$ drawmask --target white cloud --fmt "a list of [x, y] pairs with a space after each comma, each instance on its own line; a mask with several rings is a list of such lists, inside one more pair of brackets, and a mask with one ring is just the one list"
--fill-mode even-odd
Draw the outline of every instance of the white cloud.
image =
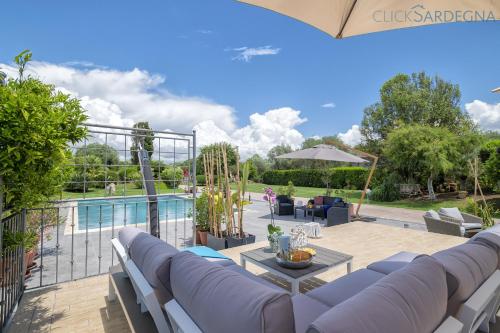
[[494, 104], [489, 104], [485, 102], [478, 100], [474, 100], [473, 102], [465, 104], [465, 110], [470, 114], [472, 118], [482, 129], [487, 130], [500, 131], [500, 103]]
[[[300, 111], [287, 107], [251, 114], [248, 125], [238, 128], [236, 124], [235, 110], [229, 106], [216, 103], [203, 98], [187, 96], [177, 96], [164, 89], [165, 76], [151, 74], [146, 71], [138, 69], [127, 71], [99, 68], [85, 68], [39, 62], [31, 62], [30, 67], [30, 74], [35, 75], [46, 82], [53, 84], [60, 90], [79, 98], [89, 117], [89, 122], [104, 125], [131, 127], [137, 121], [149, 121], [153, 128], [159, 130], [171, 129], [177, 132], [190, 132], [196, 128], [198, 147], [215, 142], [227, 141], [238, 146], [242, 157], [248, 157], [256, 153], [263, 155], [273, 146], [281, 144], [289, 144], [294, 147], [299, 147], [304, 140], [303, 136], [295, 127], [308, 120], [300, 117]], [[107, 135], [107, 143], [123, 150], [125, 143], [123, 137], [114, 135]], [[10, 76], [16, 76], [16, 69], [8, 65], [0, 64], [0, 68]], [[104, 135], [96, 135], [97, 139], [102, 142], [106, 139]], [[126, 147], [130, 147], [129, 141]]]
[[336, 106], [336, 104], [332, 102], [327, 102], [329, 103], [326, 103], [320, 106], [323, 108], [335, 108]]
[[204, 29], [201, 29], [197, 30], [198, 33], [203, 34], [212, 34], [213, 32], [212, 30]]
[[244, 47], [229, 49], [229, 50], [238, 52], [238, 54], [231, 59], [238, 60], [246, 62], [251, 62], [252, 58], [258, 56], [272, 55], [276, 55], [282, 50], [279, 48], [273, 48], [269, 44], [269, 46], [256, 47], [254, 48]]
[[[201, 121], [212, 120], [221, 128], [225, 130], [235, 130], [235, 117], [233, 107], [216, 103], [204, 98], [187, 96], [178, 96], [171, 93], [163, 87], [166, 80], [164, 76], [152, 74], [136, 68], [128, 71], [95, 68], [89, 69], [39, 62], [32, 62], [29, 68], [31, 74], [39, 77], [44, 81], [70, 92], [75, 96], [81, 99], [86, 98], [87, 102], [91, 104], [93, 100], [101, 100], [113, 104], [122, 116], [133, 121], [148, 120], [152, 122], [155, 129], [173, 128], [181, 132], [191, 131], [194, 125]], [[113, 125], [117, 118], [109, 117], [105, 124]], [[16, 70], [10, 66], [0, 65], [12, 74]], [[104, 107], [102, 113], [109, 113], [109, 109]], [[94, 112], [91, 116], [98, 114], [100, 112]], [[100, 102], [95, 102], [101, 106]]]
[[227, 141], [239, 147], [239, 151], [243, 159], [247, 158], [256, 153], [264, 157], [272, 147], [282, 144], [286, 144], [298, 149], [304, 140], [304, 137], [295, 127], [307, 121], [307, 119], [300, 117], [300, 111], [287, 107], [282, 108], [270, 110], [262, 114], [256, 112], [250, 116], [250, 123], [246, 126], [242, 127], [231, 133], [229, 133], [217, 127], [213, 122], [209, 121], [202, 122], [195, 127], [197, 134], [201, 141], [207, 144], [222, 141]]
[[352, 125], [352, 127], [344, 133], [339, 133], [338, 136], [345, 144], [352, 146], [354, 146], [360, 143], [361, 143], [361, 133], [359, 127], [359, 125]]

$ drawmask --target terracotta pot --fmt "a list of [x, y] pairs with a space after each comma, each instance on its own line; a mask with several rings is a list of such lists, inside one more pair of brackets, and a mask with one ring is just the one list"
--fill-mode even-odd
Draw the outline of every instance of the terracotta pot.
[[200, 232], [199, 226], [197, 224], [196, 227], [196, 243], [197, 245], [201, 245]]
[[208, 236], [208, 231], [197, 231], [197, 241], [200, 240], [200, 242], [199, 244], [206, 246], [208, 242], [207, 238]]
[[34, 259], [36, 252], [33, 250], [29, 250], [31, 251], [26, 252], [24, 256], [24, 266], [26, 274], [29, 274], [29, 272], [34, 266]]

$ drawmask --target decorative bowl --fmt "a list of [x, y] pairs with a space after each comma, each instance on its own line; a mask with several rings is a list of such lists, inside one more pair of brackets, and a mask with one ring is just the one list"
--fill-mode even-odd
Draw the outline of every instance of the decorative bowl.
[[291, 255], [287, 258], [283, 258], [281, 253], [277, 253], [276, 258], [278, 264], [283, 267], [287, 268], [296, 269], [300, 269], [308, 267], [312, 263], [313, 257], [310, 253], [300, 250], [291, 251]]

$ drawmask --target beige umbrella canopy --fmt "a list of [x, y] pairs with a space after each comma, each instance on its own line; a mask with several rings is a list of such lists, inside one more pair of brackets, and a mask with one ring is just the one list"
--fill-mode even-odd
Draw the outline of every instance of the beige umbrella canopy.
[[[353, 163], [367, 163], [370, 162], [357, 156], [341, 150], [334, 146], [324, 144], [320, 144], [310, 148], [304, 149], [281, 155], [280, 155], [275, 158], [286, 159], [303, 159], [318, 160], [335, 161]], [[355, 214], [359, 218], [359, 211], [367, 192], [369, 185], [377, 164], [378, 158], [377, 156], [366, 153], [344, 145], [340, 146], [344, 148], [355, 152], [361, 155], [372, 159], [373, 160], [368, 177], [361, 195]]]
[[239, 1], [258, 6], [292, 17], [311, 25], [337, 38], [347, 37], [381, 31], [443, 23], [500, 20], [500, 0], [422, 0], [418, 1], [412, 0], [239, 0]]
[[368, 161], [361, 158], [357, 156], [343, 151], [333, 146], [324, 144], [320, 144], [310, 148], [296, 151], [278, 156], [275, 158], [284, 159], [301, 159], [318, 160], [333, 161], [353, 163], [367, 163]]
[[497, 88], [492, 90], [493, 93], [500, 93], [500, 87]]

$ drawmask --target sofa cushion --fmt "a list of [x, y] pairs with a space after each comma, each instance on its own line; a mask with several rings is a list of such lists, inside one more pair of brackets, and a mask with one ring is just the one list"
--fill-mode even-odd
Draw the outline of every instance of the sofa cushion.
[[134, 227], [124, 227], [118, 231], [118, 239], [124, 248], [127, 254], [129, 253], [130, 246], [132, 242], [138, 234], [142, 233], [146, 233], [144, 231]]
[[481, 244], [465, 243], [443, 251], [438, 252], [432, 255], [435, 258], [445, 267], [448, 274], [448, 283], [450, 288], [455, 283], [455, 291], [449, 294], [448, 308], [447, 315], [456, 315], [460, 307], [495, 270], [498, 266], [498, 260], [497, 253], [491, 248]]
[[465, 222], [464, 221], [463, 217], [458, 208], [454, 207], [452, 208], [440, 208], [438, 212], [438, 213], [440, 216], [449, 217], [461, 222]]
[[437, 212], [434, 210], [428, 210], [430, 211], [426, 211], [424, 215], [431, 218], [438, 220], [440, 220], [440, 216], [439, 216], [438, 212]]
[[283, 289], [276, 285], [268, 281], [253, 274], [240, 266], [235, 264], [236, 265], [230, 265], [225, 268], [229, 270], [235, 272], [252, 280], [268, 287], [280, 291], [284, 290]]
[[130, 257], [147, 280], [154, 290], [159, 302], [163, 305], [172, 298], [170, 282], [170, 265], [173, 256], [179, 251], [162, 240], [146, 233], [138, 234], [130, 247]]
[[406, 266], [385, 277], [358, 294], [326, 312], [313, 322], [307, 332], [312, 333], [371, 333], [375, 332], [394, 333], [429, 333], [434, 331], [440, 324], [445, 317], [447, 298], [445, 271], [444, 267], [434, 259], [428, 256], [423, 256], [416, 259]]
[[415, 259], [419, 254], [414, 253], [410, 252], [402, 251], [380, 261], [375, 262], [367, 266], [368, 269], [384, 274], [389, 274], [395, 271], [404, 267], [409, 263]]
[[314, 198], [314, 205], [323, 205], [323, 198], [322, 196], [318, 196]]
[[473, 243], [482, 244], [491, 247], [497, 254], [498, 260], [498, 264], [497, 269], [500, 269], [500, 224], [499, 224], [478, 233], [471, 238], [467, 243]]
[[173, 294], [176, 300], [203, 332], [208, 333], [233, 332], [244, 333], [263, 332], [267, 333], [276, 332], [294, 332], [293, 306], [290, 296], [284, 291], [278, 291], [256, 282], [240, 274], [215, 264], [209, 262], [189, 252], [180, 252], [172, 259], [171, 274], [171, 282]]
[[347, 275], [343, 276], [332, 282], [324, 285], [305, 294], [331, 307], [335, 306], [355, 295], [364, 289], [386, 276], [384, 274], [366, 269], [361, 269]]
[[305, 333], [310, 324], [315, 320], [321, 315], [330, 309], [330, 307], [306, 295], [302, 294], [298, 294], [292, 297], [293, 308], [295, 324], [295, 333]]

